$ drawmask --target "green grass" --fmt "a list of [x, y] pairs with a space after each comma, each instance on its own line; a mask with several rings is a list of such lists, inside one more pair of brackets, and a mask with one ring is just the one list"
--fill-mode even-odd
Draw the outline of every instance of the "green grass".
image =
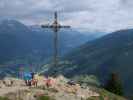
[[91, 97], [86, 100], [127, 100], [123, 97], [121, 97], [112, 93], [109, 92], [103, 89], [100, 89], [98, 90], [100, 95], [99, 97]]
[[36, 100], [56, 100], [48, 96], [41, 96]]
[[11, 100], [6, 97], [0, 97], [0, 100]]

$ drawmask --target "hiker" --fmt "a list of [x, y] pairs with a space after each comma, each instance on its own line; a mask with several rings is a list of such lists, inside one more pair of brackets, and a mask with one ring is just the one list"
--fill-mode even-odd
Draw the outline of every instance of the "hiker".
[[31, 78], [34, 79], [34, 77], [35, 73], [33, 72], [31, 72]]
[[7, 87], [11, 87], [13, 84], [13, 80], [7, 79], [5, 80], [3, 80], [3, 84]]
[[33, 84], [36, 88], [37, 87], [39, 79], [40, 80], [41, 80], [39, 75], [37, 74], [35, 74], [33, 79], [32, 80], [32, 86]]
[[28, 80], [28, 86], [32, 86], [32, 80]]
[[10, 86], [13, 86], [14, 82], [12, 79], [10, 82]]
[[47, 87], [48, 89], [51, 85], [52, 87], [53, 82], [51, 78], [47, 77], [46, 81], [45, 79], [45, 84]]
[[31, 83], [32, 77], [31, 73], [24, 73], [24, 78], [26, 85], [27, 86], [31, 86]]
[[32, 81], [31, 82], [33, 86], [37, 87], [38, 81], [37, 79], [32, 79]]

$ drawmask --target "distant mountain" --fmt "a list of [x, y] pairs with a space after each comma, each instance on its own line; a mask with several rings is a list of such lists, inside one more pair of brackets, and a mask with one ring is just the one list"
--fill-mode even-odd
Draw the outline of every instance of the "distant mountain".
[[[19, 56], [20, 56], [24, 55], [23, 56], [27, 54], [31, 51], [31, 40], [29, 39], [33, 38], [30, 36], [32, 36], [31, 30], [30, 30], [24, 25], [14, 20], [4, 20], [0, 22], [0, 62], [1, 64], [14, 59]], [[30, 37], [31, 37], [32, 38], [28, 38]]]
[[[91, 33], [87, 35], [86, 36], [84, 32], [84, 34], [79, 32], [72, 29], [60, 29], [58, 36], [59, 36], [59, 40], [58, 38], [59, 42], [58, 41], [59, 45], [59, 50], [60, 52], [58, 53], [62, 54], [66, 53], [72, 50], [72, 49], [81, 45], [88, 41], [90, 41], [101, 36], [97, 36], [97, 34], [93, 35], [95, 34]], [[53, 34], [54, 34], [52, 29], [43, 29], [39, 26], [35, 25], [34, 26], [30, 26], [30, 29], [34, 32], [41, 35], [47, 35], [44, 37], [49, 37], [48, 40], [48, 42], [47, 43], [51, 41], [52, 41], [51, 47], [52, 45], [53, 47]]]
[[107, 80], [110, 73], [115, 72], [119, 74], [123, 82], [125, 91], [128, 95], [129, 94], [133, 93], [133, 70], [133, 60], [132, 62], [133, 56], [133, 29], [128, 29], [130, 30], [122, 30], [115, 32], [112, 33], [103, 37], [90, 42], [88, 42], [80, 47], [69, 54], [65, 56], [64, 60], [67, 60], [64, 62], [60, 63], [61, 65], [60, 67], [56, 68], [57, 71], [69, 77], [82, 74], [91, 74], [95, 75], [100, 78], [101, 81], [104, 82]]
[[[38, 31], [34, 31], [34, 28], [32, 28], [32, 29], [17, 21], [13, 20], [4, 20], [0, 22], [0, 58], [0, 63], [1, 63], [13, 60], [17, 58], [18, 57], [23, 57], [28, 55], [28, 56], [32, 55], [36, 55], [41, 56], [45, 58], [46, 58], [52, 55], [53, 47], [53, 32], [49, 30], [43, 30], [38, 28]], [[61, 42], [60, 47], [64, 50], [60, 52], [64, 52], [63, 53], [70, 50], [71, 49], [85, 42], [88, 38], [82, 35], [77, 32], [74, 33], [78, 33], [73, 35], [73, 32], [71, 33], [66, 34], [64, 31], [61, 31], [63, 39], [59, 41]], [[70, 39], [73, 38], [74, 38], [75, 36], [75, 39]], [[71, 32], [70, 30], [69, 32]]]
[[[53, 54], [53, 31], [50, 29], [43, 29], [39, 26], [35, 25], [36, 26], [27, 26], [15, 20], [4, 20], [0, 21], [0, 66], [2, 66], [1, 73], [2, 73], [3, 69], [5, 74], [7, 69], [14, 67], [13, 66], [18, 68], [15, 70], [11, 70], [10, 72], [13, 73], [11, 72], [17, 73], [14, 71], [18, 70], [19, 67], [17, 65], [23, 64], [23, 66], [34, 66], [38, 68], [48, 60], [52, 58], [51, 57]], [[60, 55], [64, 55], [66, 53], [79, 46], [89, 40], [89, 41], [94, 39], [98, 37], [91, 37], [91, 35], [84, 35], [77, 31], [71, 29], [65, 30], [61, 29], [59, 33], [59, 51]], [[9, 71], [7, 71], [8, 73], [9, 74]], [[7, 68], [4, 68], [6, 67], [7, 65]]]

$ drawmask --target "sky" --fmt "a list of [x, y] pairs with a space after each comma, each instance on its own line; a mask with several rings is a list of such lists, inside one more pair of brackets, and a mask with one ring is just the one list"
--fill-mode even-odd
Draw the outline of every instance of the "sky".
[[81, 30], [90, 31], [110, 32], [122, 29], [133, 28], [133, 12], [132, 14], [133, 8], [133, 0], [0, 0], [0, 19], [13, 19], [18, 20], [28, 25], [37, 24], [44, 24], [51, 23], [53, 19], [53, 13], [54, 11], [58, 11], [59, 15], [59, 19], [61, 23], [61, 24], [70, 25], [74, 28]]

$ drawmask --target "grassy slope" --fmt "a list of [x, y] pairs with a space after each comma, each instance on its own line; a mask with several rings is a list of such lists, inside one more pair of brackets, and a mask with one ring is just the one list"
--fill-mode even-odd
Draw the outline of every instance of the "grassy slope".
[[131, 94], [133, 92], [133, 88], [132, 83], [133, 85], [133, 80], [132, 75], [133, 71], [132, 69], [133, 63], [132, 58], [133, 60], [133, 31], [132, 29], [130, 30], [123, 30], [116, 32], [113, 33], [96, 40], [92, 41], [94, 42], [89, 42], [79, 48], [75, 50], [71, 53], [65, 56], [66, 60], [72, 63], [73, 64], [64, 65], [58, 69], [61, 72], [66, 76], [70, 76], [69, 77], [82, 74], [86, 74], [91, 75], [89, 74], [96, 75], [102, 82], [106, 80], [107, 80], [110, 73], [114, 72], [118, 73], [123, 83], [124, 87], [125, 90], [127, 94]]
[[103, 89], [98, 89], [100, 96], [98, 97], [92, 97], [87, 99], [90, 100], [128, 100], [122, 97], [109, 92]]

